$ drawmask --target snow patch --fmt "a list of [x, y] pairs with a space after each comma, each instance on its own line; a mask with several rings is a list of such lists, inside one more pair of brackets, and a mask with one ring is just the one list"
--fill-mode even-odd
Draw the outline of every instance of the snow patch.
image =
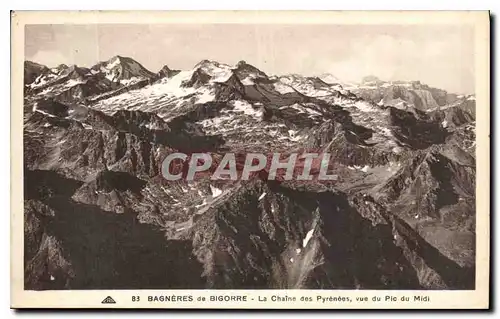
[[116, 56], [113, 60], [106, 65], [106, 69], [110, 70], [111, 69], [118, 65], [120, 63], [120, 59], [117, 57]]
[[292, 93], [296, 91], [290, 86], [283, 83], [279, 81], [273, 83], [274, 89], [281, 94]]
[[113, 82], [115, 78], [115, 74], [113, 73], [109, 73], [105, 76], [109, 81]]
[[130, 85], [134, 83], [138, 82], [143, 78], [135, 77], [131, 77], [130, 79], [126, 79], [120, 80], [120, 84], [125, 85], [125, 86]]
[[234, 111], [241, 112], [242, 112], [247, 115], [253, 116], [257, 116], [259, 117], [263, 115], [263, 114], [262, 110], [255, 110], [250, 103], [249, 103], [245, 101], [237, 100], [231, 103], [234, 105]]
[[299, 141], [303, 139], [304, 137], [297, 134], [300, 131], [296, 130], [288, 130], [288, 133], [290, 137], [291, 142], [292, 141]]
[[205, 198], [202, 203], [194, 206], [196, 207], [194, 208], [198, 208], [203, 206], [207, 204], [208, 204]]
[[338, 78], [331, 74], [324, 74], [319, 77], [322, 81], [328, 84], [336, 84], [340, 82], [340, 80]]
[[161, 129], [160, 125], [157, 124], [159, 123], [148, 123], [142, 126], [144, 126], [144, 127], [152, 130]]
[[42, 86], [50, 81], [51, 80], [47, 77], [43, 77], [45, 76], [42, 74], [38, 76], [33, 83], [30, 84], [29, 87], [33, 88], [37, 87]]
[[383, 127], [379, 127], [383, 134], [388, 137], [393, 137], [393, 133], [392, 132], [389, 128]]
[[322, 114], [313, 109], [309, 108], [297, 103], [288, 106], [280, 107], [280, 109], [287, 108], [291, 108], [295, 109], [299, 111], [299, 113], [308, 113], [312, 115], [320, 115]]
[[211, 184], [210, 187], [212, 193], [212, 197], [215, 198], [221, 195], [222, 194], [222, 190], [218, 188], [214, 187]]
[[235, 117], [231, 116], [222, 116], [218, 117], [206, 119], [204, 119], [204, 120], [197, 122], [205, 128], [210, 127], [215, 127], [219, 129], [224, 122], [232, 120]]
[[200, 94], [197, 98], [197, 102], [199, 103], [203, 103], [210, 102], [215, 100], [215, 95], [209, 90], [204, 90], [201, 95]]
[[373, 112], [377, 111], [370, 103], [363, 101], [356, 101], [355, 103], [356, 109], [357, 107], [360, 111], [369, 112]]
[[314, 232], [314, 228], [312, 229], [307, 233], [305, 238], [303, 240], [303, 248], [305, 248], [312, 237]]
[[33, 111], [35, 111], [46, 115], [50, 117], [57, 117], [53, 115], [44, 111], [37, 109], [34, 105]]
[[47, 87], [47, 88], [40, 92], [39, 95], [43, 95], [49, 93], [53, 90], [53, 87]]
[[241, 80], [241, 83], [244, 85], [253, 85], [255, 84], [252, 78], [250, 77], [246, 77], [245, 79]]
[[80, 84], [84, 84], [87, 82], [85, 81], [78, 80], [72, 79], [71, 79], [67, 81], [66, 84], [67, 87], [72, 87]]
[[391, 150], [396, 154], [400, 154], [402, 152], [402, 148], [395, 146], [397, 147], [395, 147]]
[[366, 173], [370, 168], [370, 166], [366, 165], [364, 167], [356, 165], [352, 166], [348, 166], [348, 169], [353, 170], [359, 170]]
[[211, 62], [209, 61], [205, 63], [205, 62], [201, 65], [200, 69], [206, 73], [211, 76], [211, 82], [222, 83], [226, 82], [231, 76], [233, 73], [230, 66], [228, 65], [215, 62]]

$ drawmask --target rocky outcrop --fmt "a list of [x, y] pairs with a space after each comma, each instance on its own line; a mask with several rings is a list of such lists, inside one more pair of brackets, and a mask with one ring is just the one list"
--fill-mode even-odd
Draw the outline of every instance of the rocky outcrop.
[[35, 79], [44, 74], [48, 72], [49, 72], [49, 70], [46, 66], [30, 61], [25, 61], [24, 64], [24, 83], [25, 85], [33, 83]]
[[165, 78], [170, 78], [174, 76], [180, 72], [179, 70], [172, 70], [166, 65], [164, 66], [163, 66], [161, 70], [157, 72], [156, 77], [158, 79]]

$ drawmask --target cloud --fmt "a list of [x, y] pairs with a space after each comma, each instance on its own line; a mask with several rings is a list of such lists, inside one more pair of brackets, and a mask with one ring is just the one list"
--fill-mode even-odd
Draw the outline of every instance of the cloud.
[[[374, 75], [384, 80], [420, 80], [427, 84], [459, 92], [471, 89], [470, 81], [466, 79], [456, 79], [472, 73], [470, 61], [464, 61], [470, 59], [470, 55], [459, 48], [463, 48], [463, 38], [458, 36], [450, 36], [445, 39], [435, 38], [405, 38], [386, 35], [379, 35], [375, 36], [359, 38], [354, 40], [350, 43], [350, 49], [345, 58], [332, 62], [325, 66], [328, 71], [339, 78], [348, 81], [360, 81], [364, 76]], [[450, 81], [450, 76], [454, 77], [455, 81]]]
[[39, 50], [32, 56], [26, 58], [29, 60], [46, 65], [50, 67], [53, 67], [58, 65], [62, 63], [71, 64], [73, 62], [59, 51], [53, 50]]

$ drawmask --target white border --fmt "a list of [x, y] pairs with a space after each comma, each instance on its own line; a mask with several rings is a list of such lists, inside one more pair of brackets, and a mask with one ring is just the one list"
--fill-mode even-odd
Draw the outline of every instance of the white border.
[[[254, 0], [250, 2], [239, 2], [236, 6], [234, 1], [219, 1], [216, 5], [212, 2], [187, 0], [174, 4], [170, 3], [166, 4], [162, 1], [155, 1], [144, 0], [137, 2], [111, 4], [96, 0], [89, 0], [82, 2], [73, 2], [46, 0], [42, 2], [33, 0], [16, 1], [15, 5], [16, 9], [60, 9], [84, 10], [127, 9], [149, 9], [153, 10], [166, 9], [263, 9], [267, 10], [274, 9], [330, 9], [334, 8], [343, 10], [354, 9], [378, 10], [385, 9], [426, 9], [430, 10], [453, 9], [459, 9], [478, 10], [492, 8], [494, 13], [500, 10], [494, 10], [499, 6], [499, 2], [495, 0], [485, 1], [481, 0], [469, 1], [440, 2], [432, 0], [421, 0], [416, 3], [384, 0], [374, 1], [358, 1], [354, 0], [330, 4], [322, 0], [311, 0], [307, 1], [289, 0], [284, 2], [274, 3], [264, 0]], [[0, 137], [4, 141], [4, 145], [10, 145], [10, 136], [9, 108], [4, 108], [5, 113], [1, 116]], [[8, 234], [10, 232], [7, 214], [3, 214], [4, 240], [0, 241], [4, 252], [10, 249]], [[0, 33], [4, 38], [4, 43], [10, 42], [10, 20], [6, 8], [5, 13], [4, 28], [0, 28]], [[3, 96], [6, 102], [4, 105], [10, 105], [10, 96], [9, 80], [5, 77], [1, 77], [4, 90]], [[10, 186], [8, 179], [4, 179], [1, 188], [4, 203], [9, 201]], [[4, 176], [9, 175], [10, 171], [7, 164], [10, 160], [9, 152], [3, 152], [1, 158], [4, 170]], [[4, 62], [3, 66], [4, 74], [10, 73], [10, 56], [4, 49]], [[9, 291], [9, 287], [4, 284], [2, 292], [3, 301], [7, 303]], [[1, 264], [6, 275], [8, 271], [9, 264], [5, 262]], [[500, 192], [497, 188], [495, 197], [500, 197]], [[10, 311], [7, 315], [12, 316], [14, 312]], [[500, 117], [497, 110], [496, 119]], [[9, 2], [1, 2], [9, 6]], [[4, 310], [8, 309], [8, 305], [5, 305]], [[275, 312], [272, 316], [280, 315]], [[169, 316], [179, 315], [173, 313]], [[288, 312], [287, 316], [293, 314]], [[451, 316], [455, 314], [444, 314]], [[498, 90], [498, 85], [494, 87]], [[497, 217], [497, 227], [499, 222]], [[382, 315], [392, 315], [383, 313]]]

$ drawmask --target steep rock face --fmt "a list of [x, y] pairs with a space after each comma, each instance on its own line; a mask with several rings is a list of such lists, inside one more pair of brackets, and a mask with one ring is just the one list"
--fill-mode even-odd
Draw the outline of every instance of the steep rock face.
[[94, 179], [88, 182], [75, 192], [72, 198], [76, 201], [81, 203], [99, 206], [101, 208], [106, 211], [112, 211], [120, 214], [127, 213], [133, 213], [130, 207], [132, 207], [134, 202], [140, 202], [140, 191], [145, 187], [146, 182], [128, 173], [122, 172], [104, 170], [97, 173]]
[[416, 110], [416, 113], [409, 112], [400, 110], [396, 108], [390, 108], [391, 123], [393, 124], [395, 128], [393, 132], [401, 142], [406, 144], [415, 149], [423, 149], [435, 144], [440, 144], [444, 142], [447, 134], [443, 127], [434, 121], [428, 119], [427, 114], [421, 113]]
[[253, 85], [255, 80], [261, 80], [266, 79], [268, 78], [266, 74], [257, 68], [252, 65], [249, 64], [244, 61], [239, 61], [236, 65], [233, 71], [244, 85]]
[[38, 157], [34, 162], [32, 167], [55, 170], [63, 170], [74, 176], [86, 176], [96, 170], [115, 167], [138, 174], [158, 174], [158, 168], [156, 156], [158, 155], [149, 142], [143, 141], [138, 137], [130, 133], [111, 131], [98, 131], [87, 129], [79, 122], [68, 120], [58, 123], [45, 118], [44, 131], [51, 131], [52, 139], [45, 140], [43, 151], [36, 152]]
[[40, 112], [47, 115], [57, 117], [64, 117], [68, 116], [68, 112], [69, 108], [67, 105], [60, 103], [51, 99], [45, 99], [41, 100], [38, 100], [38, 101], [34, 103], [33, 108], [34, 111]]
[[[460, 278], [450, 279], [446, 269], [436, 267], [435, 260], [426, 260], [428, 254], [436, 254], [435, 258], [447, 259], [427, 245], [416, 252], [414, 248], [426, 242], [403, 221], [381, 210], [379, 206], [368, 198], [356, 197], [350, 199], [341, 193], [309, 193], [256, 182], [244, 185], [223, 202], [215, 205], [201, 217], [197, 219], [192, 230], [194, 234], [194, 253], [204, 266], [203, 276], [207, 279], [207, 288], [257, 289], [262, 288], [315, 288], [342, 289], [355, 287], [361, 289], [403, 288], [408, 289], [428, 288], [433, 289], [458, 288]], [[465, 272], [455, 265], [458, 275]], [[259, 194], [266, 194], [261, 200]]]
[[[87, 184], [67, 178], [51, 171], [26, 170], [25, 181], [25, 233], [26, 243], [25, 266], [25, 288], [30, 290], [65, 289], [118, 289], [137, 285], [152, 288], [168, 287], [172, 288], [201, 287], [200, 279], [192, 274], [201, 272], [199, 265], [192, 261], [189, 251], [190, 243], [185, 241], [168, 241], [157, 226], [139, 223], [135, 211], [128, 210], [118, 214], [113, 211], [99, 208], [98, 205], [82, 203], [85, 188], [101, 192], [112, 191], [124, 191], [123, 187], [131, 187], [125, 173], [105, 172], [98, 175], [93, 183]], [[109, 207], [112, 202], [107, 198], [103, 203]], [[151, 269], [146, 273], [140, 270]], [[73, 199], [69, 197], [74, 193]]]
[[[472, 96], [458, 97], [417, 82], [388, 83], [371, 77], [357, 89], [377, 91], [376, 99], [354, 95], [348, 83], [298, 75], [270, 76], [241, 60], [235, 67], [204, 59], [189, 71], [173, 71], [167, 67], [152, 75], [125, 58], [118, 57], [89, 68], [62, 66], [42, 71], [26, 88], [24, 115], [25, 238], [25, 289], [100, 289], [237, 288], [384, 289], [474, 289], [475, 246], [475, 103]], [[218, 163], [227, 152], [238, 154], [239, 164], [248, 152], [281, 153], [327, 152], [333, 155], [326, 171], [335, 178], [329, 181], [268, 181], [268, 170], [255, 175], [250, 181], [213, 180], [206, 174], [192, 181], [164, 179], [160, 167], [167, 154], [174, 152], [209, 152]]]
[[360, 86], [353, 89], [353, 92], [361, 98], [377, 103], [400, 108], [404, 108], [408, 106], [412, 106], [420, 110], [427, 110], [439, 107], [445, 106], [459, 100], [458, 95], [449, 93], [444, 90], [439, 89], [423, 84], [419, 81], [397, 81], [385, 82], [375, 77], [364, 80]]
[[435, 121], [440, 122], [442, 126], [446, 128], [451, 127], [458, 127], [470, 123], [474, 122], [474, 116], [460, 107], [451, 107], [442, 110], [438, 110], [431, 112], [431, 116], [433, 117]]
[[211, 78], [209, 74], [206, 73], [200, 68], [194, 71], [190, 79], [186, 81], [185, 80], [182, 84], [183, 87], [190, 87], [197, 88], [204, 85], [205, 84], [207, 84], [210, 79]]
[[[159, 230], [146, 224], [139, 224], [132, 213], [119, 215], [97, 209], [93, 206], [85, 205], [70, 201], [53, 200], [50, 204], [57, 214], [42, 226], [46, 229], [41, 238], [39, 249], [33, 258], [29, 260], [26, 269], [27, 276], [25, 283], [26, 289], [121, 289], [134, 285], [151, 288], [194, 288], [201, 287], [200, 277], [191, 275], [200, 272], [200, 268], [189, 255], [190, 242], [180, 241], [168, 241]], [[147, 268], [149, 272], [143, 272]]]
[[235, 74], [232, 74], [226, 81], [219, 83], [215, 83], [215, 91], [216, 89], [215, 99], [218, 101], [226, 101], [238, 99], [242, 97], [244, 93], [244, 87], [243, 85]]
[[50, 70], [47, 67], [34, 62], [29, 61], [25, 61], [24, 64], [24, 85], [29, 84], [33, 82], [39, 77]]
[[180, 72], [179, 70], [172, 70], [166, 65], [164, 66], [163, 66], [161, 70], [157, 72], [156, 76], [159, 80], [160, 79], [165, 77], [170, 78]]
[[[470, 267], [474, 264], [475, 249], [472, 243], [475, 237], [475, 179], [476, 173], [474, 160], [467, 152], [459, 151], [454, 145], [444, 149], [421, 153], [405, 164], [401, 168], [396, 174], [392, 176], [374, 192], [377, 196], [379, 201], [383, 203], [396, 215], [410, 223], [420, 234], [443, 254], [458, 264]], [[453, 241], [441, 240], [449, 236], [455, 236]]]
[[146, 68], [136, 61], [131, 58], [118, 55], [114, 57], [107, 61], [101, 62], [93, 66], [91, 70], [98, 71], [103, 71], [105, 75], [109, 80], [114, 81], [129, 80], [133, 78], [150, 78], [154, 76], [154, 74], [146, 69]]
[[71, 65], [71, 66], [64, 68], [63, 68], [59, 71], [59, 75], [62, 77], [75, 80], [80, 79], [84, 77], [88, 74], [90, 70], [88, 68], [82, 67], [75, 65]]
[[[412, 206], [407, 206], [403, 209], [409, 212], [414, 211], [419, 212], [423, 211], [429, 214], [437, 215], [440, 208], [447, 205], [456, 204], [459, 200], [470, 199], [474, 199], [475, 187], [475, 169], [473, 165], [469, 166], [462, 165], [439, 153], [433, 152], [428, 153], [421, 153], [411, 161], [390, 179], [386, 183], [382, 189], [381, 194], [387, 194], [389, 200], [393, 200], [399, 198], [407, 205], [408, 199], [400, 197], [409, 197], [413, 199], [411, 202]], [[424, 206], [422, 210], [421, 205]]]
[[309, 136], [305, 143], [306, 148], [315, 149], [319, 148], [324, 145], [333, 140], [337, 134], [344, 132], [342, 125], [335, 121], [329, 120], [319, 126], [314, 133]]

